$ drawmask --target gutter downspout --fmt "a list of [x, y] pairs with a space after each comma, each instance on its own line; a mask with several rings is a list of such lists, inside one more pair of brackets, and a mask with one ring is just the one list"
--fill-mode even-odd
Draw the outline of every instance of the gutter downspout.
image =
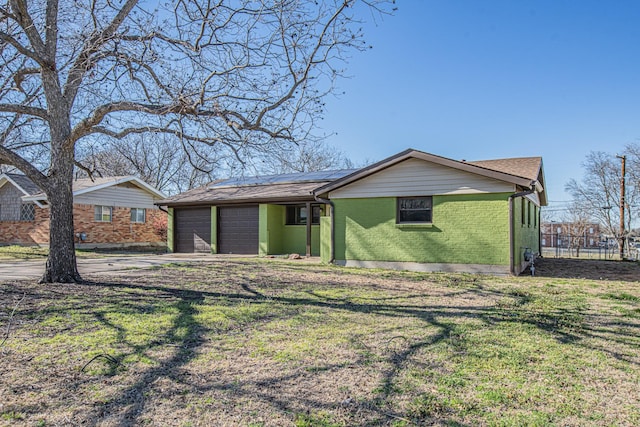
[[335, 206], [334, 202], [328, 199], [324, 199], [319, 197], [314, 193], [314, 199], [321, 203], [328, 204], [331, 206], [330, 217], [331, 224], [330, 237], [330, 255], [329, 264], [333, 264], [335, 260]]
[[535, 183], [532, 183], [532, 188], [528, 190], [512, 194], [508, 197], [509, 213], [509, 222], [510, 234], [509, 238], [510, 244], [510, 271], [512, 275], [516, 275], [514, 268], [515, 268], [515, 259], [514, 236], [515, 228], [514, 224], [513, 211], [513, 200], [516, 198], [523, 197], [527, 195], [535, 193]]

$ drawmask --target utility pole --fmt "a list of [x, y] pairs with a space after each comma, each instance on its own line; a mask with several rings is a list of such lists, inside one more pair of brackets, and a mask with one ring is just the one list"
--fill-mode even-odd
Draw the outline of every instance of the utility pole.
[[621, 175], [620, 194], [621, 192], [620, 201], [620, 259], [623, 260], [624, 258], [625, 231], [625, 186], [626, 164], [626, 156], [615, 156], [621, 159]]

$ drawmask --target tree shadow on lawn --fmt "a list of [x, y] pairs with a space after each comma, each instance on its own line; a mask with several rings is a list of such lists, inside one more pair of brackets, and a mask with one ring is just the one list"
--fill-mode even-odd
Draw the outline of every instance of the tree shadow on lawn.
[[[132, 345], [132, 353], [145, 354], [153, 348], [168, 342], [176, 343], [173, 356], [159, 362], [158, 366], [148, 369], [132, 384], [120, 392], [119, 396], [91, 415], [96, 422], [109, 414], [116, 415], [122, 426], [137, 422], [145, 410], [145, 391], [159, 379], [168, 378], [198, 395], [213, 390], [233, 390], [234, 395], [263, 400], [281, 413], [296, 414], [303, 408], [318, 410], [335, 410], [339, 402], [325, 402], [300, 396], [293, 402], [287, 395], [278, 396], [271, 387], [298, 380], [309, 381], [307, 370], [281, 374], [274, 373], [271, 377], [259, 380], [219, 381], [196, 385], [182, 368], [194, 358], [209, 329], [194, 318], [198, 305], [209, 299], [223, 299], [231, 304], [283, 304], [287, 306], [317, 308], [394, 317], [418, 318], [427, 326], [436, 328], [437, 332], [420, 341], [407, 343], [406, 348], [389, 353], [377, 396], [371, 400], [357, 402], [358, 410], [374, 413], [378, 421], [386, 423], [409, 417], [414, 421], [437, 420], [445, 423], [452, 409], [437, 404], [431, 412], [412, 414], [397, 413], [392, 400], [397, 381], [408, 361], [423, 349], [451, 339], [455, 332], [455, 327], [461, 320], [478, 319], [488, 325], [504, 322], [526, 324], [553, 334], [559, 342], [579, 345], [586, 338], [602, 338], [602, 333], [611, 338], [614, 334], [601, 323], [601, 328], [592, 328], [584, 323], [582, 310], [573, 308], [559, 309], [549, 313], [528, 312], [512, 308], [500, 308], [480, 306], [464, 306], [389, 304], [381, 301], [353, 302], [348, 298], [323, 297], [310, 291], [307, 297], [268, 296], [245, 283], [228, 292], [193, 291], [165, 286], [155, 286], [112, 283], [97, 283], [90, 285], [115, 289], [139, 290], [142, 295], [154, 290], [158, 298], [172, 298], [179, 312], [170, 329], [156, 342], [146, 345]], [[493, 297], [500, 295], [506, 298], [514, 298], [511, 293], [485, 289], [479, 286], [467, 292], [484, 296], [486, 290]], [[621, 361], [637, 364], [632, 358], [604, 346], [597, 349]], [[328, 364], [315, 369], [329, 372], [346, 368], [344, 364]], [[98, 318], [107, 326], [118, 329], [103, 318]], [[627, 336], [620, 336], [619, 341], [627, 345]], [[177, 335], [176, 330], [187, 327], [186, 331]], [[425, 416], [426, 419], [416, 420], [414, 416]], [[355, 366], [364, 362], [354, 361]], [[119, 338], [127, 340], [123, 333]], [[634, 323], [628, 326], [638, 328]]]
[[[221, 292], [193, 291], [165, 286], [136, 285], [121, 283], [87, 283], [86, 286], [132, 291], [138, 290], [144, 306], [148, 306], [144, 296], [150, 291], [155, 292], [155, 298], [170, 298], [176, 301], [172, 306], [179, 308], [179, 313], [172, 325], [163, 336], [146, 345], [138, 345], [128, 342], [125, 330], [107, 319], [102, 313], [95, 317], [105, 326], [117, 332], [119, 342], [125, 343], [132, 349], [126, 354], [120, 355], [120, 359], [133, 354], [143, 356], [153, 349], [171, 342], [177, 349], [171, 357], [158, 362], [158, 366], [146, 370], [129, 386], [118, 392], [118, 396], [86, 415], [90, 425], [97, 425], [105, 421], [118, 425], [135, 425], [144, 420], [145, 407], [148, 401], [145, 396], [154, 383], [166, 378], [184, 387], [186, 391], [200, 395], [212, 391], [232, 391], [234, 395], [260, 400], [272, 406], [277, 412], [292, 415], [313, 411], [335, 410], [341, 406], [340, 402], [327, 402], [298, 395], [294, 401], [289, 395], [273, 392], [283, 384], [309, 381], [315, 371], [328, 373], [367, 364], [367, 361], [359, 360], [341, 363], [330, 363], [310, 369], [300, 369], [280, 374], [274, 372], [270, 377], [254, 380], [219, 381], [215, 378], [198, 385], [183, 368], [196, 356], [198, 349], [207, 339], [205, 335], [211, 331], [208, 327], [197, 322], [194, 316], [197, 311], [196, 306], [208, 299], [224, 299], [232, 304], [282, 304], [295, 307], [317, 308], [392, 316], [418, 316], [431, 325], [441, 327], [442, 331], [424, 342], [413, 344], [399, 355], [394, 353], [390, 361], [393, 366], [384, 376], [380, 395], [370, 401], [362, 401], [351, 407], [342, 405], [342, 410], [353, 410], [375, 414], [376, 422], [387, 422], [406, 419], [406, 415], [396, 412], [388, 401], [395, 375], [400, 371], [405, 360], [418, 349], [433, 344], [449, 336], [450, 326], [436, 321], [434, 316], [443, 313], [451, 307], [392, 306], [378, 303], [353, 303], [349, 301], [329, 298], [324, 299], [314, 294], [307, 298], [282, 297], [265, 295], [246, 283], [239, 285], [238, 292]], [[129, 310], [136, 307], [130, 300], [122, 305]], [[459, 313], [458, 316], [477, 317], [475, 313]], [[179, 337], [176, 331], [186, 326], [187, 330]], [[446, 418], [443, 414], [433, 414], [441, 421]], [[452, 421], [450, 425], [463, 425]], [[369, 425], [369, 420], [360, 425]], [[137, 309], [144, 311], [144, 307]]]
[[[454, 423], [455, 409], [441, 402], [407, 414], [399, 410], [394, 400], [399, 379], [412, 359], [431, 346], [457, 339], [456, 325], [469, 320], [478, 320], [489, 326], [507, 322], [530, 326], [549, 333], [561, 342], [593, 349], [595, 344], [587, 344], [588, 338], [613, 339], [637, 351], [639, 346], [629, 343], [628, 338], [639, 335], [638, 324], [630, 323], [625, 327], [636, 332], [622, 332], [618, 323], [606, 318], [586, 323], [584, 310], [578, 307], [557, 308], [550, 312], [529, 311], [530, 296], [505, 289], [488, 288], [475, 278], [468, 279], [473, 283], [467, 288], [455, 289], [455, 293], [497, 300], [509, 301], [507, 305], [424, 305], [419, 302], [420, 293], [405, 294], [405, 302], [386, 296], [357, 299], [325, 296], [310, 290], [295, 296], [268, 293], [271, 278], [259, 277], [249, 284], [244, 276], [239, 283], [226, 286], [228, 290], [217, 292], [143, 283], [108, 283], [96, 282], [78, 286], [78, 291], [90, 290], [106, 300], [109, 314], [127, 313], [142, 314], [156, 310], [161, 303], [174, 310], [175, 314], [164, 333], [145, 343], [132, 342], [124, 328], [90, 303], [58, 306], [47, 312], [77, 310], [93, 316], [100, 324], [115, 332], [121, 351], [119, 360], [132, 356], [152, 358], [155, 365], [137, 374], [107, 402], [96, 405], [82, 416], [84, 424], [95, 425], [105, 422], [115, 425], [135, 425], [145, 421], [145, 413], [153, 403], [153, 388], [159, 381], [170, 380], [182, 389], [166, 391], [171, 394], [192, 393], [199, 396], [211, 391], [231, 392], [233, 396], [259, 400], [291, 419], [298, 413], [311, 410], [342, 411], [349, 420], [349, 425], [388, 424], [404, 419], [416, 422]], [[290, 394], [278, 392], [292, 383], [313, 381], [316, 372], [328, 374], [348, 368], [368, 366], [368, 360], [339, 363], [328, 363], [308, 369], [272, 373], [262, 379], [192, 378], [187, 366], [216, 331], [196, 318], [199, 308], [209, 301], [223, 301], [232, 307], [242, 304], [277, 304], [296, 309], [286, 312], [279, 319], [310, 309], [320, 309], [326, 312], [364, 313], [391, 318], [419, 319], [426, 328], [434, 328], [435, 332], [418, 340], [406, 340], [396, 349], [383, 349], [384, 361], [377, 393], [372, 398], [344, 404], [336, 399], [321, 400], [310, 395], [297, 395], [293, 400]], [[633, 357], [603, 345], [595, 349], [627, 363], [638, 364]], [[69, 389], [77, 389], [92, 379], [79, 375]], [[36, 288], [28, 289], [33, 298], [47, 299]], [[321, 286], [311, 282], [304, 285], [331, 287], [324, 279]], [[117, 373], [112, 369], [103, 374], [110, 375]], [[162, 357], [152, 356], [157, 352], [163, 352]], [[34, 307], [32, 315], [37, 314], [39, 307]], [[365, 417], [355, 417], [354, 413], [362, 413]], [[20, 315], [30, 315], [26, 309]], [[270, 320], [268, 310], [264, 319]], [[247, 323], [242, 329], [254, 326]]]

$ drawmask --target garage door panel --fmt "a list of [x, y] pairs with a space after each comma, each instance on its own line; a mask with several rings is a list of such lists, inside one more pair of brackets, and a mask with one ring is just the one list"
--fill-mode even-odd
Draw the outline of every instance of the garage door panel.
[[235, 207], [220, 207], [218, 210], [218, 241], [219, 253], [248, 254], [258, 254], [259, 229], [259, 211], [258, 206], [245, 206]]
[[174, 217], [176, 231], [175, 236], [175, 247], [177, 252], [185, 252], [189, 253], [196, 252], [211, 252], [211, 210], [208, 206], [207, 208], [183, 209], [176, 209], [174, 212]]

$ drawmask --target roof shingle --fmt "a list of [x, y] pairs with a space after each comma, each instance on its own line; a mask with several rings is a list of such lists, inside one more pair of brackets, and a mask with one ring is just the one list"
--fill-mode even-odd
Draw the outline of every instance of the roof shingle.
[[527, 178], [533, 181], [538, 179], [538, 177], [542, 162], [542, 157], [523, 157], [519, 158], [511, 158], [490, 160], [474, 161], [465, 162], [473, 165], [501, 172], [520, 177]]

